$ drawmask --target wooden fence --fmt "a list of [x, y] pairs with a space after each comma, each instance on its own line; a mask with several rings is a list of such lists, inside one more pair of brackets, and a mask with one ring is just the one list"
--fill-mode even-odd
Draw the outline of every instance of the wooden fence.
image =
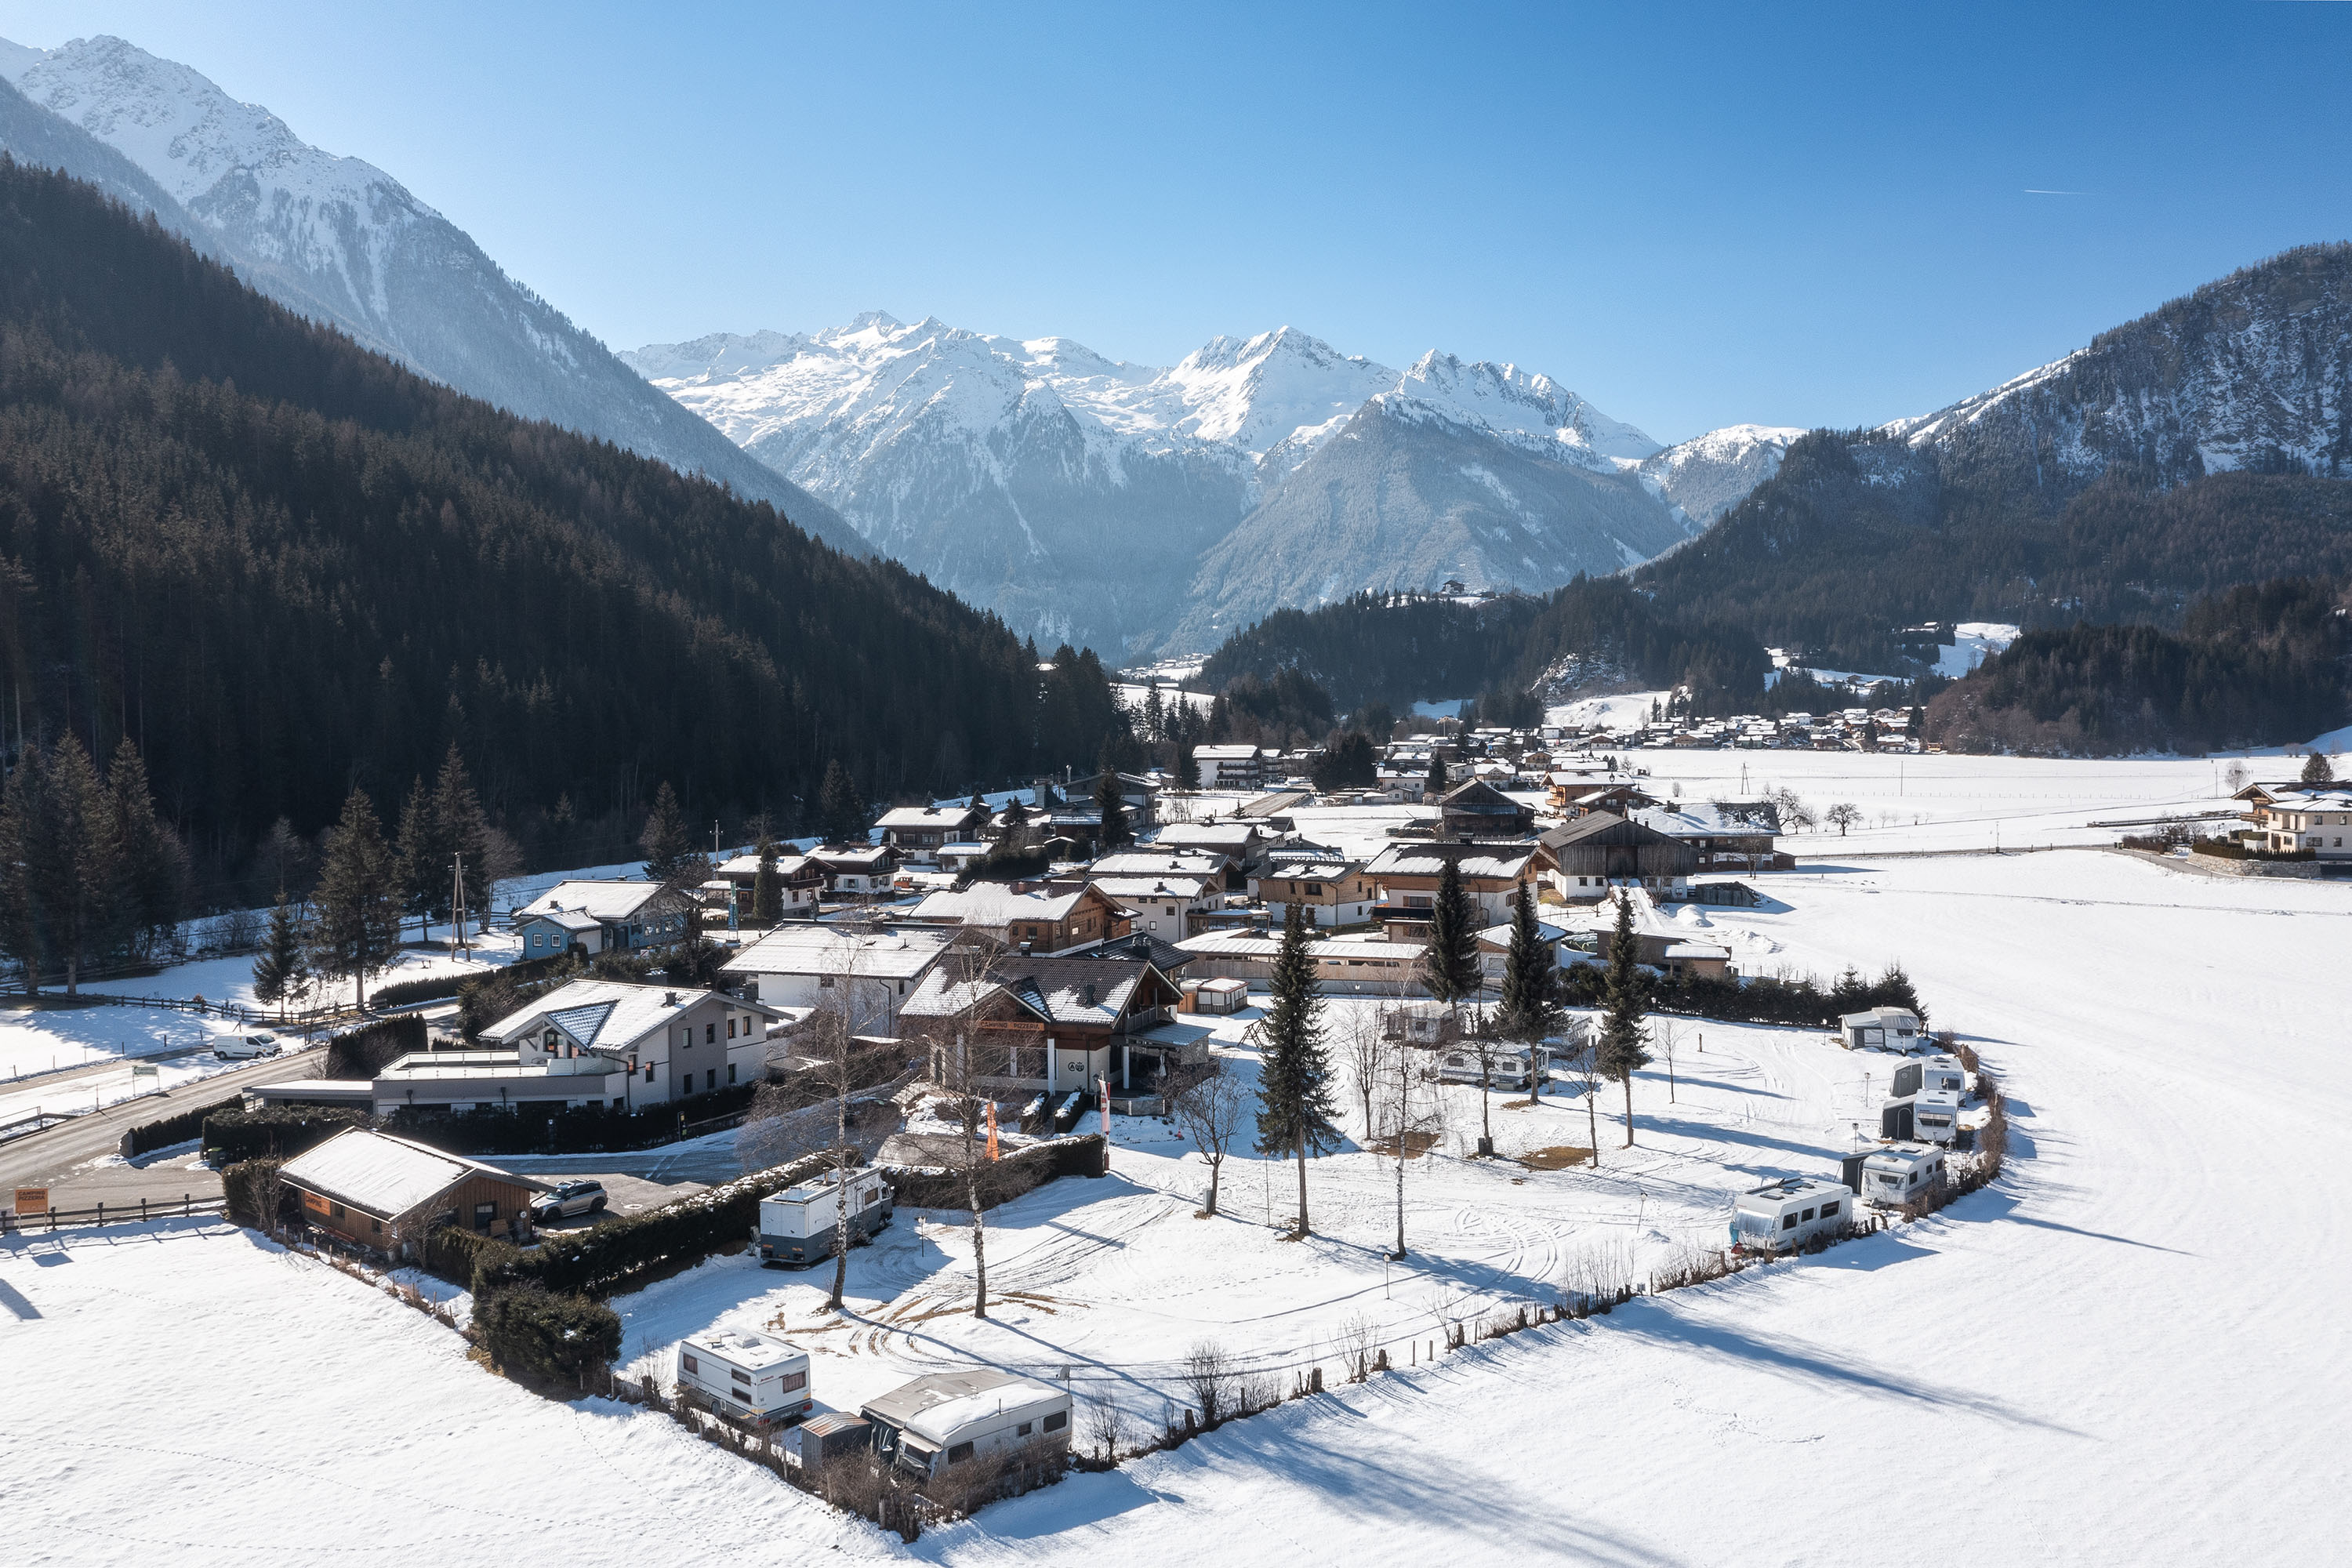
[[54, 1207], [26, 1215], [0, 1208], [0, 1235], [24, 1234], [38, 1230], [54, 1231], [61, 1227], [88, 1227], [143, 1223], [151, 1219], [182, 1217], [224, 1211], [225, 1198], [217, 1196], [197, 1199], [184, 1192], [182, 1200], [152, 1203], [143, 1197], [134, 1205], [125, 1201], [110, 1206], [101, 1202], [89, 1208], [62, 1210]]

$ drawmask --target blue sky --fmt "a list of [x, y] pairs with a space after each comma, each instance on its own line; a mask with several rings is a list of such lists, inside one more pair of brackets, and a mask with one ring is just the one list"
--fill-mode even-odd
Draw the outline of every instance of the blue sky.
[[1731, 422], [1848, 426], [1924, 410], [2008, 378], [2213, 277], [2294, 244], [2352, 235], [2352, 4], [1717, 6], [697, 6], [8, 2], [0, 35], [40, 47], [105, 31], [192, 65], [320, 145], [378, 163], [472, 234], [494, 258], [617, 348], [719, 330], [814, 330], [871, 307], [1015, 336], [1066, 334], [1115, 357], [1167, 364], [1212, 336], [1290, 324], [1399, 368], [1431, 346], [1540, 369], [1664, 440]]

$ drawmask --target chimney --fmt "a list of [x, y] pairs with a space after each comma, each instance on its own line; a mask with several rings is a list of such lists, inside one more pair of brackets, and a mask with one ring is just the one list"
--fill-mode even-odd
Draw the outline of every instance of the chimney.
[[675, 990], [665, 992], [665, 1005], [673, 1007], [678, 1005], [678, 993]]
[[1084, 984], [1082, 992], [1084, 1004], [1090, 1007], [1097, 1005], [1097, 988], [1095, 983], [1088, 981]]
[[1032, 955], [1033, 942], [1030, 939], [1023, 939], [1019, 944], [1020, 954], [1024, 957]]

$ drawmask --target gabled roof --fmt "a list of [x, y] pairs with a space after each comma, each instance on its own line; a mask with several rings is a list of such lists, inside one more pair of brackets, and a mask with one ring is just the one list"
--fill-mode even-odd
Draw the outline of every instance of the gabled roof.
[[1005, 884], [979, 882], [961, 891], [932, 892], [908, 912], [908, 920], [950, 922], [999, 928], [1013, 921], [1057, 921], [1066, 919], [1088, 894], [1085, 888], [1055, 893], [1034, 891], [1014, 892]]
[[922, 973], [953, 940], [953, 931], [944, 927], [889, 926], [867, 932], [808, 921], [782, 922], [727, 961], [721, 970], [731, 974], [853, 974], [879, 979], [908, 979]]
[[1137, 957], [1006, 956], [975, 978], [950, 972], [961, 965], [936, 968], [899, 1009], [904, 1017], [953, 1017], [1000, 994], [1011, 996], [1041, 1022], [1113, 1027], [1152, 964]]
[[476, 1174], [486, 1173], [542, 1191], [547, 1184], [401, 1138], [360, 1128], [349, 1128], [286, 1163], [279, 1172], [283, 1181], [383, 1220], [393, 1220], [427, 1203]]
[[1230, 856], [1185, 847], [1157, 848], [1148, 847], [1124, 850], [1097, 858], [1089, 869], [1094, 878], [1148, 876], [1208, 876], [1221, 874], [1231, 862]]
[[1193, 900], [1221, 888], [1222, 879], [1208, 874], [1104, 877], [1089, 873], [1089, 884], [1117, 900], [1160, 899]]
[[1675, 837], [1717, 835], [1778, 835], [1777, 809], [1769, 802], [1757, 803], [1688, 803], [1672, 806], [1656, 806], [1635, 809], [1629, 819]]
[[1139, 931], [1124, 937], [1114, 937], [1064, 950], [1055, 954], [1055, 958], [1097, 960], [1140, 959], [1147, 960], [1165, 976], [1173, 976], [1177, 970], [1192, 960], [1193, 954], [1149, 932]]
[[1365, 870], [1372, 877], [1442, 876], [1447, 861], [1458, 863], [1463, 878], [1512, 881], [1523, 879], [1536, 847], [1536, 842], [1510, 843], [1476, 842], [1468, 845], [1436, 840], [1396, 842], [1387, 846]]
[[[572, 916], [584, 917], [592, 923], [630, 920], [665, 890], [660, 883], [639, 879], [563, 880], [538, 899], [516, 911], [517, 918]], [[577, 930], [569, 921], [558, 921]]]
[[[483, 1037], [503, 1045], [552, 1024], [583, 1047], [602, 1054], [624, 1055], [638, 1042], [666, 1026], [672, 1016], [715, 994], [693, 989], [593, 980], [574, 980], [484, 1029]], [[776, 1018], [776, 1010], [755, 1002], [727, 998], [729, 1005]]]
[[1654, 841], [1680, 844], [1678, 838], [1636, 821], [1608, 812], [1594, 812], [1539, 835], [1536, 842], [1555, 852], [1570, 846], [1589, 841], [1622, 844]]
[[952, 806], [912, 806], [893, 808], [884, 813], [874, 825], [877, 828], [909, 827], [951, 828], [958, 826], [969, 818], [988, 819], [991, 814], [986, 805], [975, 806], [968, 803]]

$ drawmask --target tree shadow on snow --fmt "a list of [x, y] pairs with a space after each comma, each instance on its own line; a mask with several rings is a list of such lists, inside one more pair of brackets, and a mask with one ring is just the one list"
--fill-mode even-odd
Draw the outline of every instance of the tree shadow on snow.
[[2022, 1196], [1995, 1188], [1989, 1188], [1955, 1201], [1952, 1208], [1970, 1220], [1994, 1219], [2183, 1257], [2198, 1257], [2196, 1253], [2113, 1234], [2095, 1231], [2021, 1213]]

